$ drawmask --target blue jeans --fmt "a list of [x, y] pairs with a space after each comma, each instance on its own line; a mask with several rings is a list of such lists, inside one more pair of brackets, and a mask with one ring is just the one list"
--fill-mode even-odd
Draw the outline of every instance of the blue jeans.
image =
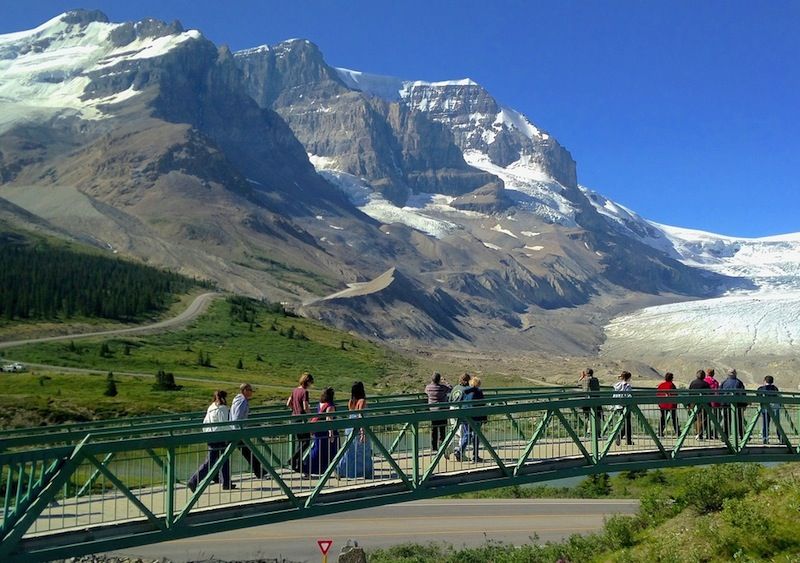
[[762, 438], [765, 442], [769, 436], [769, 428], [771, 419], [779, 421], [780, 408], [769, 407], [762, 409]]
[[[215, 442], [213, 443], [208, 443], [208, 455], [195, 474], [190, 477], [189, 482], [193, 487], [197, 486], [199, 482], [203, 480], [209, 472], [210, 468], [214, 465], [227, 447], [227, 442]], [[219, 477], [224, 488], [228, 488], [231, 486], [230, 463], [228, 459], [221, 465]]]
[[[461, 426], [462, 433], [459, 447], [459, 451], [463, 456], [466, 452], [467, 445], [471, 442], [472, 444], [473, 456], [473, 460], [476, 460], [479, 456], [479, 439], [477, 433], [473, 431], [471, 427], [466, 423], [462, 423], [462, 428]], [[478, 429], [482, 423], [477, 421], [471, 421]]]

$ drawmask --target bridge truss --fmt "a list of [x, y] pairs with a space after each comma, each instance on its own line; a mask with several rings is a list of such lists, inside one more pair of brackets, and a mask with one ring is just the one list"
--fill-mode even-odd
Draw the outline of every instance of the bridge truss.
[[[458, 403], [431, 411], [421, 394], [378, 397], [355, 419], [344, 408], [327, 420], [311, 421], [312, 415], [292, 417], [282, 408], [253, 409], [250, 420], [232, 423], [224, 430], [203, 433], [202, 414], [158, 416], [0, 432], [0, 489], [3, 505], [0, 527], [0, 560], [40, 561], [119, 549], [269, 523], [476, 490], [613, 471], [737, 462], [800, 461], [800, 395], [787, 393], [766, 397], [753, 392], [731, 395], [677, 391], [668, 400], [652, 391], [634, 391], [629, 398], [613, 397], [609, 390], [588, 395], [564, 389], [491, 389], [482, 404]], [[295, 471], [290, 462], [304, 432], [339, 441], [328, 466]], [[337, 464], [353, 448], [374, 468], [371, 475], [346, 477], [337, 473]], [[193, 491], [186, 485], [189, 478], [206, 457], [208, 442], [222, 443], [221, 455]], [[452, 453], [460, 432], [471, 431], [478, 441], [479, 459], [470, 458], [471, 444], [458, 461]], [[224, 463], [230, 463], [235, 489], [224, 489], [213, 480]], [[249, 448], [264, 470], [255, 476], [240, 452], [241, 445]], [[445, 424], [444, 446], [431, 449], [431, 429], [434, 424]], [[675, 403], [662, 425], [660, 403]], [[769, 436], [763, 439], [763, 413], [770, 414]]]

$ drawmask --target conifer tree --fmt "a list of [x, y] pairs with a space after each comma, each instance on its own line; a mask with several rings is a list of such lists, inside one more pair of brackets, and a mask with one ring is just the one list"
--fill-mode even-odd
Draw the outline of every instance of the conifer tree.
[[104, 394], [105, 396], [112, 397], [117, 396], [118, 392], [113, 376], [113, 372], [109, 372], [107, 376], [106, 387]]

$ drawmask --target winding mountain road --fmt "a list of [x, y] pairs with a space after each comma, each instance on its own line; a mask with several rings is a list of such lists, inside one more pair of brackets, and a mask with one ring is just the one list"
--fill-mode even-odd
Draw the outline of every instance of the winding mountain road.
[[[0, 342], [0, 350], [24, 345], [65, 340], [73, 340], [101, 336], [113, 336], [123, 334], [143, 334], [183, 327], [197, 318], [205, 312], [213, 300], [222, 296], [220, 293], [210, 292], [199, 295], [185, 310], [175, 317], [152, 324], [120, 329], [115, 329], [88, 333], [72, 334], [38, 338]], [[62, 372], [83, 373], [104, 373], [108, 370], [85, 368], [79, 368], [24, 362], [27, 367], [40, 369], [57, 370]], [[226, 385], [239, 385], [240, 382], [180, 376], [175, 376], [176, 380], [221, 384]], [[153, 376], [148, 373], [114, 371], [117, 375], [136, 376]], [[263, 387], [268, 387], [283, 390], [291, 388], [286, 386], [259, 385]], [[14, 361], [14, 358], [2, 357], [6, 361]]]
[[206, 311], [211, 302], [222, 295], [216, 292], [208, 292], [200, 295], [181, 313], [175, 317], [147, 325], [94, 332], [62, 335], [29, 339], [0, 342], [0, 349], [4, 349], [24, 345], [55, 341], [80, 339], [101, 336], [108, 336], [124, 334], [140, 334], [181, 327], [194, 320]]

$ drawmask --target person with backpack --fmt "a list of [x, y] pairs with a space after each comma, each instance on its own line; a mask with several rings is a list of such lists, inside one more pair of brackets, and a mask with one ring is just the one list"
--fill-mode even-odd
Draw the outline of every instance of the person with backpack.
[[[468, 444], [472, 443], [472, 461], [477, 463], [485, 461], [479, 455], [479, 439], [478, 432], [480, 428], [487, 420], [486, 415], [470, 417], [474, 430], [465, 422], [462, 429], [462, 435], [459, 450], [461, 454], [455, 457], [459, 461], [466, 456], [466, 448]], [[469, 381], [470, 387], [466, 389], [462, 400], [471, 403], [471, 406], [484, 406], [480, 401], [484, 398], [484, 392], [480, 389], [481, 383], [480, 377], [474, 376]]]
[[[450, 409], [457, 410], [461, 407], [451, 403], [459, 403], [463, 400], [464, 392], [469, 388], [469, 384], [471, 377], [469, 373], [465, 373], [460, 376], [459, 383], [453, 387], [449, 395]], [[454, 443], [456, 444], [454, 448], [454, 457], [459, 462], [461, 458], [461, 450], [460, 446], [464, 431], [464, 424], [457, 418], [451, 418], [450, 422], [452, 426], [457, 427]]]
[[[660, 416], [659, 437], [664, 438], [667, 419], [671, 419], [671, 423], [675, 436], [678, 437], [677, 405], [674, 403], [659, 403]], [[664, 376], [664, 381], [657, 386], [657, 396], [662, 397], [670, 397], [675, 395], [671, 391], [677, 389], [673, 382], [674, 374], [668, 371]]]
[[[736, 422], [738, 426], [737, 432], [740, 439], [744, 437], [744, 410], [747, 406], [746, 402], [740, 401], [732, 404], [726, 403], [723, 408], [724, 414], [724, 429], [726, 434], [730, 437], [731, 425], [731, 420], [732, 408], [736, 413]], [[727, 370], [727, 377], [720, 386], [720, 389], [727, 394], [736, 396], [740, 396], [744, 394], [745, 387], [742, 381], [738, 379], [736, 369], [732, 368]]]
[[[442, 381], [442, 375], [438, 372], [434, 372], [431, 378], [431, 382], [425, 387], [425, 392], [427, 396], [427, 402], [431, 410], [438, 411], [442, 408], [434, 405], [440, 403], [447, 403], [452, 389], [447, 383]], [[433, 451], [437, 451], [440, 445], [444, 440], [447, 421], [444, 417], [440, 419], [435, 419], [431, 421], [431, 447]]]
[[[600, 389], [600, 382], [594, 375], [593, 368], [588, 368], [582, 372], [579, 381], [582, 391], [586, 394], [586, 398], [592, 398]], [[585, 406], [582, 409], [586, 424], [586, 435], [589, 435], [591, 428], [591, 418], [593, 412], [595, 417], [595, 427], [599, 429], [599, 424], [602, 417], [602, 406], [593, 407]]]
[[762, 441], [765, 445], [769, 443], [769, 428], [771, 420], [775, 420], [779, 422], [779, 418], [781, 406], [780, 403], [768, 403], [767, 398], [771, 395], [776, 395], [780, 391], [774, 384], [774, 380], [773, 376], [767, 375], [764, 379], [764, 384], [757, 389], [758, 394], [764, 397], [761, 404], [762, 424]]

